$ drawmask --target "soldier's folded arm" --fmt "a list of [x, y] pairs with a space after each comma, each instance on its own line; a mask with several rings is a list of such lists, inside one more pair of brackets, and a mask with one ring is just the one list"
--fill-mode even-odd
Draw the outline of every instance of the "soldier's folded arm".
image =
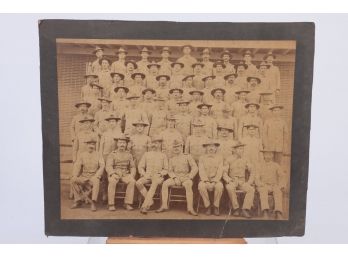
[[200, 157], [199, 162], [198, 168], [199, 170], [199, 176], [201, 180], [201, 181], [206, 182], [208, 182], [209, 181], [207, 176], [205, 170], [203, 162], [202, 157]]
[[225, 163], [224, 165], [224, 169], [222, 177], [224, 181], [228, 184], [228, 183], [232, 182], [232, 178], [230, 177], [228, 173], [229, 169], [229, 164]]
[[198, 167], [195, 161], [191, 155], [189, 155], [188, 158], [189, 165], [191, 170], [190, 171], [189, 177], [191, 180], [197, 175], [198, 171]]
[[220, 163], [216, 174], [213, 180], [213, 181], [217, 183], [217, 182], [221, 181], [223, 175], [224, 167], [223, 169], [224, 165], [223, 167], [223, 162], [221, 159], [221, 163]]

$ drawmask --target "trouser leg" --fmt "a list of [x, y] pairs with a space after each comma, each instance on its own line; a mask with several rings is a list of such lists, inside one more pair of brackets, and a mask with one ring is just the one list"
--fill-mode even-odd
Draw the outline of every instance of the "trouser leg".
[[79, 178], [71, 179], [71, 189], [74, 197], [74, 201], [77, 202], [83, 200], [82, 192], [83, 190], [83, 185], [89, 180], [84, 178], [78, 177]]
[[221, 195], [222, 197], [223, 188], [223, 184], [221, 182], [217, 182], [214, 187], [214, 205], [215, 207], [219, 207], [220, 203]]
[[187, 209], [188, 211], [192, 211], [193, 209], [193, 192], [192, 187], [193, 183], [192, 180], [188, 179], [189, 180], [185, 180], [182, 184], [183, 185], [185, 189], [187, 205]]
[[261, 186], [263, 187], [259, 187], [258, 189], [260, 197], [261, 210], [263, 211], [263, 210], [271, 208], [269, 206], [268, 196], [269, 188], [266, 186]]
[[150, 208], [153, 203], [153, 197], [155, 193], [158, 186], [159, 185], [163, 182], [163, 178], [153, 178], [152, 181], [151, 185], [147, 193], [143, 203], [142, 207], [146, 208]]
[[144, 185], [145, 184], [149, 182], [150, 180], [143, 177], [139, 179], [138, 179], [135, 184], [138, 190], [141, 194], [143, 197], [144, 199], [146, 196], [148, 191], [147, 190]]
[[114, 175], [108, 177], [108, 204], [110, 205], [114, 205], [115, 203], [115, 196], [117, 183], [119, 182], [119, 178]]
[[251, 185], [247, 184], [243, 184], [241, 187], [242, 190], [246, 193], [244, 199], [243, 205], [243, 209], [245, 209], [250, 210], [253, 204], [254, 198], [255, 190]]
[[281, 189], [277, 186], [273, 186], [273, 194], [275, 205], [275, 211], [278, 211], [283, 212], [283, 195]]
[[175, 184], [174, 180], [171, 178], [167, 179], [167, 180], [163, 182], [162, 189], [162, 193], [161, 191], [162, 197], [162, 208], [167, 209], [168, 209], [168, 194], [169, 188], [170, 186], [174, 186]]
[[133, 204], [134, 196], [134, 190], [136, 181], [135, 180], [131, 175], [127, 175], [121, 178], [122, 182], [126, 183], [127, 184], [125, 196], [124, 201], [125, 204]]
[[210, 206], [210, 201], [208, 191], [208, 184], [202, 181], [200, 183], [199, 181], [198, 188], [199, 192], [203, 200], [204, 207], [206, 208]]
[[99, 179], [94, 177], [95, 178], [90, 179], [90, 182], [92, 186], [92, 199], [93, 201], [97, 201], [100, 188], [100, 181]]
[[237, 209], [240, 208], [239, 203], [237, 197], [236, 190], [237, 184], [233, 182], [228, 183], [230, 184], [226, 184], [225, 189], [226, 187], [227, 192], [231, 202], [233, 209]]

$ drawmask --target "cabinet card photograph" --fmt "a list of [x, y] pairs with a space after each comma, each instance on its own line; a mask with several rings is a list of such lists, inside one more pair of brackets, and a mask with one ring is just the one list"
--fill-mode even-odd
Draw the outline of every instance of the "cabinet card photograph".
[[[43, 21], [44, 28], [40, 28], [42, 61], [47, 61], [50, 67], [41, 65], [43, 106], [43, 117], [54, 117], [54, 126], [51, 120], [43, 120], [44, 148], [55, 148], [56, 156], [43, 156], [54, 161], [48, 165], [58, 172], [53, 176], [46, 174], [54, 170], [45, 170], [46, 226], [53, 235], [118, 235], [226, 237], [236, 236], [303, 235], [306, 194], [309, 132], [310, 102], [313, 54], [313, 39], [309, 38], [310, 44], [303, 46], [294, 28], [288, 28], [296, 36], [285, 39], [280, 34], [278, 39], [274, 37], [276, 31], [270, 27], [264, 38], [248, 25], [228, 24], [235, 28], [234, 36], [227, 33], [224, 25], [206, 23], [221, 30], [221, 38], [208, 36], [199, 30], [193, 30], [192, 35], [186, 30], [197, 26], [191, 23], [154, 23], [150, 34], [144, 34], [151, 26], [145, 22], [115, 22], [108, 25], [101, 22]], [[307, 81], [298, 81], [298, 94], [295, 86], [298, 58], [309, 59], [300, 73], [307, 71]], [[296, 155], [302, 163], [302, 172], [294, 169], [294, 140], [305, 146]], [[63, 230], [53, 225], [50, 215], [66, 226]], [[303, 29], [315, 33], [311, 23], [304, 23]], [[299, 48], [307, 48], [307, 57], [298, 55]], [[294, 116], [295, 106], [302, 107], [298, 117]], [[181, 235], [177, 224], [188, 228]], [[293, 97], [301, 93], [300, 99], [298, 104]], [[52, 48], [43, 48], [45, 39]], [[45, 131], [45, 123], [55, 128]], [[295, 137], [294, 128], [303, 135]], [[242, 31], [252, 34], [248, 40]], [[73, 26], [71, 28], [59, 26], [65, 23]], [[265, 31], [266, 26], [259, 24], [260, 30]], [[55, 76], [43, 78], [46, 72]], [[206, 223], [208, 228], [195, 228]], [[52, 60], [44, 52], [50, 50]], [[44, 86], [46, 82], [50, 83], [51, 90]], [[148, 230], [152, 223], [157, 225]], [[100, 25], [98, 31], [93, 25]], [[180, 26], [185, 33], [180, 34]]]

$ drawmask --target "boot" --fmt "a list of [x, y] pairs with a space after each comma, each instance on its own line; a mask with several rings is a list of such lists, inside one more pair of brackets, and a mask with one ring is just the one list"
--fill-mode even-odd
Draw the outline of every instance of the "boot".
[[168, 209], [161, 207], [155, 211], [157, 212], [155, 213], [159, 213], [167, 211]]
[[275, 218], [278, 220], [282, 220], [283, 218], [282, 212], [278, 211], [276, 211], [275, 214]]
[[132, 211], [134, 208], [129, 204], [124, 204], [124, 208], [128, 211]]
[[241, 215], [241, 210], [238, 208], [234, 210], [232, 214], [233, 216], [238, 217]]
[[193, 216], [198, 216], [198, 213], [193, 210], [188, 210], [188, 213]]
[[214, 214], [215, 216], [219, 216], [220, 215], [219, 208], [218, 207], [214, 207]]
[[95, 212], [97, 210], [96, 203], [97, 202], [93, 201], [91, 203], [91, 211]]
[[263, 210], [262, 213], [263, 215], [261, 216], [265, 219], [269, 219], [270, 218], [269, 215], [269, 210], [267, 209]]
[[76, 201], [76, 203], [75, 201], [71, 207], [71, 209], [73, 209], [80, 208], [82, 204], [82, 202], [80, 201]]
[[208, 206], [205, 211], [205, 214], [209, 216], [211, 215], [211, 206]]
[[251, 217], [250, 212], [249, 214], [249, 210], [245, 209], [242, 209], [241, 213], [243, 217], [250, 219]]
[[115, 211], [116, 210], [115, 205], [109, 205], [108, 210], [111, 211]]

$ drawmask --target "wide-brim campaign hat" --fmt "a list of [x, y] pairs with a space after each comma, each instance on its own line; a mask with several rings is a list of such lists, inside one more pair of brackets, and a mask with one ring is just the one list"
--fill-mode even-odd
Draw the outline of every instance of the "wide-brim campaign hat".
[[263, 61], [264, 62], [262, 62], [258, 65], [256, 66], [258, 69], [263, 66], [269, 68], [270, 66], [270, 65]]
[[245, 55], [249, 55], [253, 57], [254, 56], [252, 52], [250, 51], [252, 50], [245, 50], [243, 53], [243, 58]]
[[89, 144], [95, 144], [98, 142], [95, 140], [91, 139], [89, 140], [84, 142], [84, 143]]
[[120, 140], [128, 142], [130, 140], [129, 137], [128, 138], [125, 134], [121, 134], [121, 135], [115, 137], [114, 140], [119, 141]]
[[163, 142], [163, 138], [157, 135], [158, 136], [154, 136], [154, 138], [152, 138], [151, 142]]
[[285, 107], [282, 105], [276, 104], [278, 105], [274, 105], [269, 108], [269, 110], [272, 110], [276, 108], [282, 109]]
[[217, 77], [213, 75], [208, 75], [210, 76], [206, 76], [202, 78], [202, 82], [203, 80], [204, 82], [209, 78], [215, 79]]
[[183, 78], [182, 81], [186, 81], [188, 78], [193, 78], [196, 76], [192, 74], [190, 75], [188, 75]]
[[212, 106], [212, 105], [205, 103], [203, 103], [198, 105], [197, 104], [197, 108], [201, 109], [201, 108], [205, 106], [209, 108], [213, 107]]
[[90, 77], [98, 78], [98, 75], [93, 73], [86, 73], [88, 74], [84, 75], [85, 78]]
[[192, 46], [188, 44], [184, 45], [181, 47], [181, 51], [182, 50], [186, 47], [188, 47], [192, 50], [191, 51], [193, 50], [193, 46]]
[[235, 131], [234, 130], [234, 129], [226, 125], [222, 124], [218, 125], [217, 128], [218, 130], [225, 129], [231, 132]]
[[104, 101], [110, 103], [113, 101], [108, 98], [104, 97], [101, 97], [97, 99], [102, 102]]
[[201, 53], [201, 55], [208, 54], [210, 55], [210, 52], [208, 48], [205, 48]]
[[147, 92], [153, 92], [151, 93], [156, 94], [156, 90], [155, 90], [151, 88], [147, 88], [143, 90], [142, 93], [144, 96], [146, 93]]
[[171, 94], [175, 92], [176, 91], [181, 92], [179, 93], [183, 94], [183, 90], [180, 88], [173, 88], [169, 90], [170, 95]]
[[232, 55], [228, 50], [224, 50], [220, 55], [221, 59], [223, 56], [224, 55], [229, 55], [229, 56], [231, 59]]
[[226, 66], [222, 61], [218, 61], [214, 63], [213, 66], [215, 69], [217, 65], [220, 65], [224, 68], [226, 68]]
[[247, 129], [252, 128], [256, 128], [254, 129], [259, 128], [259, 126], [255, 124], [248, 124], [243, 126], [247, 128]]
[[136, 94], [133, 94], [128, 96], [125, 98], [129, 100], [130, 99], [136, 99], [140, 98], [140, 96]]
[[203, 63], [199, 62], [196, 63], [192, 64], [191, 67], [194, 68], [197, 66], [201, 66], [202, 69], [205, 65]]
[[258, 82], [259, 85], [261, 83], [261, 79], [259, 77], [255, 76], [248, 76], [247, 78], [247, 82], [250, 82], [251, 79], [256, 79]]
[[251, 92], [248, 90], [239, 90], [234, 93], [236, 94], [247, 93], [247, 94]]
[[245, 144], [241, 142], [237, 142], [233, 147], [233, 148], [244, 147], [245, 145]]
[[84, 102], [79, 102], [75, 104], [75, 107], [78, 108], [82, 105], [86, 105], [88, 109], [91, 105], [91, 103], [87, 102], [82, 101]]
[[132, 63], [135, 69], [139, 68], [138, 67], [138, 66], [135, 61], [131, 60], [127, 60], [129, 61], [125, 61], [125, 66], [126, 66], [130, 63]]
[[119, 75], [123, 81], [124, 77], [125, 79], [125, 75], [121, 73], [117, 72], [111, 72], [110, 75], [112, 77], [116, 76], [114, 75]]
[[162, 66], [161, 65], [155, 62], [153, 62], [149, 64], [148, 63], [147, 68], [149, 68], [149, 70], [152, 66], [156, 66], [158, 69]]
[[184, 64], [180, 62], [175, 62], [171, 63], [171, 65], [172, 69], [176, 64], [179, 64], [181, 67], [182, 69], [184, 66]]
[[145, 127], [149, 125], [149, 124], [141, 120], [139, 121], [133, 122], [132, 125], [134, 126], [139, 125], [143, 125]]
[[143, 47], [139, 52], [139, 53], [146, 52], [149, 54], [151, 54], [151, 52], [147, 47]]
[[217, 147], [221, 146], [219, 145], [221, 144], [213, 140], [209, 140], [202, 144], [203, 148], [204, 147], [211, 145], [213, 145]]
[[94, 122], [95, 120], [91, 117], [87, 117], [89, 116], [85, 117], [78, 121], [81, 123], [88, 122]]
[[243, 66], [246, 70], [248, 67], [248, 65], [243, 62], [241, 62], [239, 63], [234, 65], [236, 70], [239, 68], [237, 67]]
[[178, 140], [174, 140], [172, 144], [172, 146], [173, 148], [178, 147], [179, 147], [183, 146], [183, 142]]
[[102, 62], [102, 61], [106, 60], [109, 64], [110, 65], [111, 64], [111, 60], [109, 58], [103, 57], [99, 60], [99, 63], [101, 66]]
[[146, 75], [144, 73], [138, 72], [136, 72], [132, 74], [131, 77], [133, 79], [136, 77], [134, 76], [140, 75], [142, 79], [145, 79]]
[[92, 86], [97, 87], [100, 89], [104, 89], [102, 88], [104, 87], [96, 83], [92, 83]]
[[117, 116], [113, 115], [108, 116], [110, 117], [105, 118], [106, 121], [115, 120], [117, 121], [122, 119], [121, 118]]
[[95, 52], [102, 50], [100, 51], [104, 51], [104, 49], [102, 47], [96, 46], [94, 50], [93, 49], [93, 54], [97, 53]]
[[273, 56], [274, 59], [276, 59], [276, 55], [274, 55], [272, 51], [270, 51], [262, 58], [265, 60], [268, 58], [266, 57]]
[[228, 78], [232, 76], [236, 78], [239, 76], [235, 73], [231, 73], [229, 74], [228, 74], [224, 76], [224, 80], [228, 80]]
[[226, 90], [222, 88], [213, 88], [215, 89], [211, 90], [211, 95], [215, 96], [214, 95], [216, 91], [221, 91], [223, 95], [226, 93]]
[[119, 53], [123, 53], [127, 54], [128, 53], [127, 50], [122, 47], [121, 47], [116, 51], [117, 55]]
[[129, 88], [128, 88], [124, 86], [119, 86], [114, 88], [114, 92], [117, 93], [120, 89], [124, 89], [124, 90], [127, 94], [129, 92]]
[[253, 102], [248, 102], [250, 103], [245, 104], [245, 108], [247, 108], [252, 105], [254, 105], [258, 110], [260, 107], [261, 106], [257, 103]]
[[200, 90], [192, 90], [188, 93], [191, 95], [194, 95], [192, 94], [197, 93], [201, 95], [202, 97], [204, 94], [204, 92]]
[[172, 53], [169, 47], [163, 47], [161, 51], [161, 53], [165, 52], [169, 52], [171, 54]]
[[165, 74], [161, 74], [161, 75], [156, 76], [156, 80], [159, 81], [161, 77], [165, 77], [168, 82], [170, 80], [170, 76]]

